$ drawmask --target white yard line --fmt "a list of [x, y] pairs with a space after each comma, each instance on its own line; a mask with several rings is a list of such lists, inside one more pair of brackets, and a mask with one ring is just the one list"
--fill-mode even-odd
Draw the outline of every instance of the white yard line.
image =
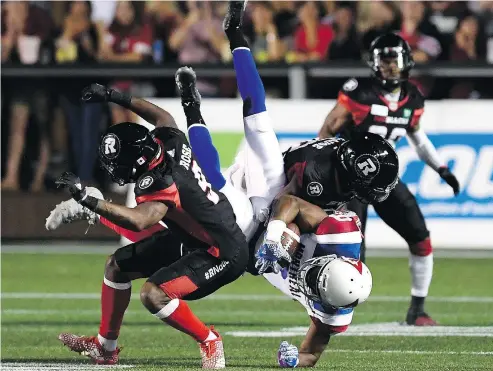
[[[84, 243], [78, 243], [74, 241], [53, 241], [47, 242], [43, 241], [37, 244], [26, 243], [14, 244], [3, 244], [1, 247], [1, 252], [7, 254], [87, 254], [106, 255], [111, 254], [120, 247], [118, 242], [103, 242], [99, 244], [94, 244], [90, 242]], [[433, 255], [438, 258], [465, 258], [480, 259], [493, 257], [493, 250], [489, 249], [477, 249], [473, 250], [465, 248], [463, 249], [442, 249], [436, 248]], [[369, 248], [366, 253], [367, 257], [386, 258], [407, 258], [410, 252], [405, 248]]]
[[[354, 336], [358, 337], [375, 336], [381, 336], [386, 337], [395, 336], [418, 337], [493, 337], [493, 326], [488, 327], [484, 326], [444, 326], [422, 327], [403, 325], [397, 322], [384, 323], [362, 324], [350, 326], [347, 331], [337, 336]], [[303, 327], [291, 327], [289, 328], [282, 328], [276, 331], [235, 331], [225, 332], [225, 335], [237, 337], [264, 337], [281, 338], [293, 336], [304, 336], [309, 328]]]
[[356, 353], [361, 354], [370, 353], [393, 354], [401, 354], [424, 355], [465, 355], [488, 356], [492, 356], [493, 352], [488, 352], [466, 351], [430, 351], [408, 350], [364, 350], [342, 349], [330, 349], [325, 352], [330, 353], [350, 353], [354, 354]]
[[[46, 299], [69, 300], [78, 299], [82, 300], [95, 299], [100, 299], [100, 293], [53, 293], [31, 292], [5, 292], [0, 295], [0, 299]], [[204, 299], [206, 300], [229, 301], [238, 301], [242, 300], [253, 301], [275, 301], [292, 300], [286, 296], [277, 295], [259, 294], [214, 294]], [[493, 303], [493, 297], [468, 297], [464, 296], [448, 297], [437, 297], [431, 296], [426, 299], [427, 302], [472, 303]], [[410, 299], [406, 296], [370, 296], [369, 301], [376, 302], [408, 302]], [[134, 295], [131, 299], [139, 300], [138, 295]]]
[[[255, 316], [260, 314], [262, 318], [293, 317], [306, 317], [306, 313], [302, 310], [281, 311], [277, 310], [273, 311], [265, 311], [265, 309], [253, 310], [210, 310], [198, 309], [193, 312], [199, 315], [234, 315], [239, 317], [246, 316]], [[0, 313], [4, 316], [28, 316], [32, 315], [43, 316], [53, 316], [60, 317], [88, 315], [95, 316], [100, 316], [100, 310], [92, 309], [84, 310], [40, 309], [16, 308], [14, 309], [2, 309]], [[478, 318], [490, 318], [492, 314], [487, 312], [481, 313], [465, 313], [440, 313], [438, 317], [443, 318], [467, 318], [471, 317]], [[383, 317], [398, 317], [403, 316], [403, 312], [381, 312], [358, 310], [358, 316]], [[147, 316], [148, 312], [144, 309], [140, 310], [130, 310], [125, 312], [125, 316]]]
[[79, 371], [106, 370], [111, 370], [130, 369], [136, 366], [130, 365], [100, 366], [96, 365], [81, 364], [63, 363], [50, 363], [18, 362], [9, 362], [5, 363], [1, 362], [0, 365], [0, 370], [11, 371], [36, 371], [43, 370], [56, 371], [75, 370]]

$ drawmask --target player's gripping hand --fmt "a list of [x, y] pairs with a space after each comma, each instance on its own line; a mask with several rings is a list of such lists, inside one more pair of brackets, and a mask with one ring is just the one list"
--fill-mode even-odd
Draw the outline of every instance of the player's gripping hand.
[[278, 352], [278, 363], [280, 367], [287, 368], [295, 368], [299, 363], [299, 352], [297, 347], [293, 345], [288, 343], [287, 341], [283, 341], [280, 345]]
[[80, 202], [86, 200], [87, 194], [86, 187], [82, 187], [81, 182], [79, 177], [74, 174], [70, 172], [64, 172], [54, 183], [60, 188], [67, 188], [71, 194], [75, 201]]
[[268, 240], [264, 240], [256, 255], [257, 260], [255, 266], [258, 270], [259, 274], [267, 273], [267, 272], [270, 267], [274, 273], [278, 273], [281, 268], [279, 261], [291, 262], [291, 258], [289, 254], [285, 248], [278, 242]]
[[83, 102], [92, 103], [100, 103], [110, 101], [110, 94], [112, 89], [108, 89], [108, 88], [100, 84], [95, 83], [83, 89], [81, 99]]
[[444, 166], [440, 168], [438, 172], [441, 178], [453, 189], [454, 195], [458, 195], [460, 191], [460, 186], [458, 180], [450, 170], [449, 168]]

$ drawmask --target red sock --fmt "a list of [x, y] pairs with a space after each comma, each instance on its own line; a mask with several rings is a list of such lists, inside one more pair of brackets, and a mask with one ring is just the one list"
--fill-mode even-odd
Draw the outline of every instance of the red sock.
[[131, 295], [131, 283], [113, 283], [105, 278], [102, 285], [101, 300], [101, 318], [99, 334], [105, 338], [111, 340], [116, 340], [118, 337], [124, 314], [129, 304]]
[[157, 313], [154, 315], [164, 321], [169, 325], [178, 330], [189, 335], [199, 342], [203, 342], [208, 337], [210, 330], [199, 318], [195, 316], [186, 302], [180, 299], [172, 299], [168, 304]]
[[165, 229], [165, 227], [158, 223], [151, 227], [140, 232], [136, 232], [119, 226], [110, 221], [104, 217], [100, 217], [100, 222], [104, 225], [113, 230], [118, 234], [124, 237], [133, 242], [136, 242], [148, 237], [157, 232], [161, 231]]

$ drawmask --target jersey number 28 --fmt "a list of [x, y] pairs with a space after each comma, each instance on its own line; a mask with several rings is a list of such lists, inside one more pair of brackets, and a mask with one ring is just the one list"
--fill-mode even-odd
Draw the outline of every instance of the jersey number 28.
[[219, 196], [213, 191], [210, 183], [208, 182], [203, 174], [201, 169], [194, 159], [192, 162], [192, 167], [191, 169], [194, 175], [198, 182], [198, 184], [202, 190], [206, 193], [206, 196], [209, 200], [215, 204], [219, 203]]
[[400, 138], [406, 135], [407, 133], [406, 129], [401, 127], [390, 128], [390, 130], [387, 126], [377, 125], [371, 125], [368, 130], [370, 132], [379, 135], [385, 139], [389, 141], [397, 142]]

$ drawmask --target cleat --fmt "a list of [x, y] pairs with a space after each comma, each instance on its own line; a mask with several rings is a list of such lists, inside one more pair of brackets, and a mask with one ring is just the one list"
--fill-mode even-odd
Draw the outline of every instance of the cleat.
[[244, 11], [246, 7], [248, 1], [229, 1], [228, 8], [226, 15], [223, 22], [223, 29], [227, 34], [228, 30], [240, 28], [242, 25]]
[[201, 97], [196, 85], [196, 75], [193, 69], [189, 67], [185, 66], [178, 69], [175, 75], [175, 82], [180, 94], [183, 107], [184, 106], [188, 106], [191, 104], [196, 106], [200, 106], [201, 101]]
[[121, 349], [120, 347], [113, 351], [108, 351], [103, 348], [96, 337], [88, 337], [75, 335], [66, 333], [62, 333], [57, 337], [61, 342], [71, 350], [84, 356], [91, 358], [95, 363], [105, 365], [113, 365], [117, 363]]
[[209, 329], [218, 337], [213, 340], [199, 343], [200, 351], [202, 359], [202, 369], [220, 369], [225, 368], [225, 360], [223, 344], [221, 336], [215, 331], [213, 326]]
[[430, 317], [427, 313], [423, 312], [416, 312], [410, 309], [409, 310], [406, 317], [406, 324], [408, 325], [419, 326], [437, 326], [438, 324], [437, 322]]
[[[55, 230], [63, 224], [68, 224], [74, 221], [85, 220], [91, 225], [95, 224], [99, 221], [99, 217], [96, 213], [81, 205], [73, 199], [69, 199], [58, 204], [51, 212], [46, 221], [45, 226], [47, 230]], [[87, 194], [98, 199], [104, 199], [102, 193], [96, 187], [87, 187]]]

